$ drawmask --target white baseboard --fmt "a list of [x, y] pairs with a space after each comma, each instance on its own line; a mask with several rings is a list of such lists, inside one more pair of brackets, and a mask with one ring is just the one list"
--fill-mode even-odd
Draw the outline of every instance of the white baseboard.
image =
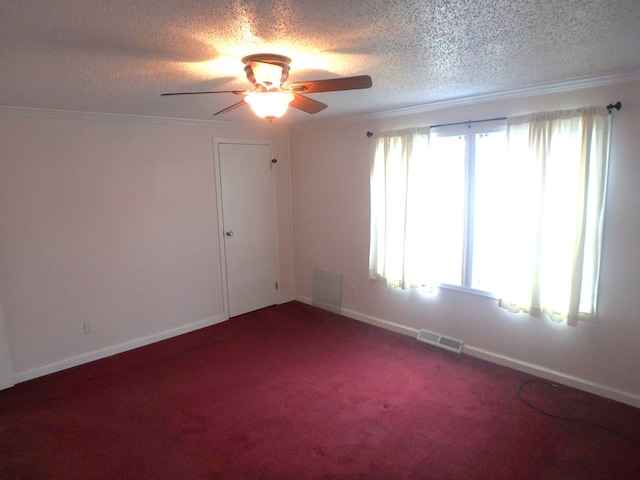
[[278, 301], [278, 305], [286, 303], [297, 300], [296, 299], [296, 297], [292, 295], [288, 295], [286, 296], [282, 296]]
[[463, 353], [520, 371], [534, 375], [554, 382], [572, 387], [597, 395], [636, 407], [640, 409], [640, 396], [604, 385], [595, 383], [585, 379], [533, 364], [464, 344]]
[[[354, 319], [386, 329], [390, 330], [409, 336], [416, 337], [418, 333], [418, 329], [370, 316], [362, 314], [353, 310], [341, 309], [340, 314], [350, 318]], [[296, 296], [295, 300], [312, 306], [312, 301], [309, 297]]]
[[[629, 392], [618, 390], [608, 386], [596, 383], [558, 371], [478, 348], [465, 343], [463, 347], [463, 353], [475, 357], [549, 380], [623, 403], [640, 408], [640, 396]], [[342, 309], [341, 314], [350, 318], [413, 337], [417, 337], [418, 329], [370, 316], [346, 309]], [[311, 300], [306, 297], [296, 297], [296, 300], [304, 303], [311, 304]]]
[[131, 350], [173, 337], [187, 333], [225, 321], [229, 318], [224, 315], [218, 315], [214, 317], [148, 336], [136, 339], [119, 344], [103, 348], [65, 359], [30, 370], [18, 373], [14, 373], [13, 377], [14, 383], [19, 383], [87, 363]]
[[365, 315], [351, 310], [343, 309], [341, 313], [345, 316], [376, 326], [399, 333], [416, 338], [418, 334], [419, 330], [408, 326], [392, 322], [375, 317]]

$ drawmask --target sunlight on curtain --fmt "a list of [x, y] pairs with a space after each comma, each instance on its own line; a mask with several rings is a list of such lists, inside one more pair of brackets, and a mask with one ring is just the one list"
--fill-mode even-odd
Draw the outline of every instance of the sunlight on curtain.
[[600, 251], [600, 241], [606, 178], [609, 121], [607, 108], [590, 107], [574, 110], [528, 115], [509, 119], [507, 124], [508, 144], [508, 160], [503, 178], [509, 201], [504, 202], [499, 214], [505, 226], [499, 234], [510, 239], [496, 266], [500, 283], [495, 290], [501, 297], [500, 305], [512, 312], [524, 311], [536, 317], [546, 313], [553, 321], [567, 320], [568, 325], [576, 325], [578, 319], [591, 320], [595, 315], [597, 280]]
[[371, 210], [369, 273], [370, 277], [380, 279], [393, 286], [403, 288], [415, 287], [430, 284], [424, 264], [423, 254], [429, 249], [425, 249], [424, 211], [426, 203], [424, 179], [425, 157], [429, 139], [429, 129], [413, 129], [403, 131], [382, 133], [378, 135], [374, 160], [372, 165], [370, 182]]

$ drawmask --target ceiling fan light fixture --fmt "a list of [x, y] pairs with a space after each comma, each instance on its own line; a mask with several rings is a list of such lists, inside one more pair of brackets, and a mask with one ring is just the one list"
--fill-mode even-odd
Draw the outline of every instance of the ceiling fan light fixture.
[[245, 100], [250, 106], [256, 115], [259, 117], [271, 120], [271, 119], [281, 117], [286, 111], [289, 105], [294, 99], [294, 95], [291, 93], [275, 90], [277, 91], [271, 91], [255, 92], [247, 96]]
[[311, 114], [315, 114], [327, 108], [326, 104], [306, 96], [306, 94], [370, 88], [372, 83], [370, 75], [362, 75], [291, 83], [288, 87], [283, 87], [289, 76], [291, 58], [282, 55], [258, 53], [241, 58], [246, 76], [253, 86], [253, 90], [230, 90], [166, 93], [161, 95], [180, 95], [226, 93], [245, 96], [244, 100], [235, 103], [215, 113], [214, 116], [231, 111], [248, 104], [257, 116], [270, 121], [285, 114], [289, 105], [298, 110]]

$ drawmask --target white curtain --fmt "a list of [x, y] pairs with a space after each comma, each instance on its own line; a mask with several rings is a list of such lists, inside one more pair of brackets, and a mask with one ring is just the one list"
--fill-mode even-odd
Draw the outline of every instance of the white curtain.
[[[494, 218], [490, 223], [493, 233], [490, 264], [492, 291], [500, 297], [500, 305], [512, 312], [526, 312], [533, 316], [547, 315], [554, 321], [576, 325], [578, 320], [591, 320], [595, 317], [609, 138], [609, 116], [606, 108], [589, 107], [580, 109], [515, 117], [508, 120], [506, 160], [499, 160], [501, 181], [495, 186]], [[463, 235], [451, 210], [464, 195], [455, 180], [463, 175], [452, 162], [438, 161], [435, 153], [429, 154], [429, 129], [411, 129], [378, 135], [370, 182], [371, 204], [369, 275], [398, 288], [433, 286], [441, 282], [457, 284], [453, 273], [462, 266], [461, 239]]]
[[402, 131], [388, 132], [377, 135], [376, 149], [371, 171], [370, 185], [371, 205], [369, 276], [381, 280], [395, 287], [404, 288], [421, 286], [429, 283], [427, 276], [428, 271], [419, 259], [425, 250], [424, 235], [424, 201], [422, 197], [424, 190], [424, 177], [422, 173], [426, 159], [429, 137], [429, 129], [412, 129]]
[[607, 166], [609, 121], [607, 108], [589, 107], [574, 110], [545, 113], [510, 118], [507, 125], [508, 153], [505, 191], [510, 193], [501, 212], [504, 227], [500, 235], [508, 237], [509, 242], [496, 266], [503, 281], [497, 292], [501, 297], [500, 305], [512, 312], [527, 312], [533, 316], [547, 315], [554, 321], [566, 321], [570, 325], [576, 325], [578, 319], [592, 320], [595, 313]]

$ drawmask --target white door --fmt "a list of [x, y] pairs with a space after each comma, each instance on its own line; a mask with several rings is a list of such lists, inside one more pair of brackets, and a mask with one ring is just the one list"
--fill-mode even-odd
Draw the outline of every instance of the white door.
[[218, 171], [223, 237], [224, 268], [226, 272], [226, 290], [229, 318], [238, 315], [276, 304], [278, 299], [277, 284], [277, 223], [275, 203], [275, 187], [271, 148], [271, 144], [231, 143], [219, 142], [217, 146], [219, 168]]

